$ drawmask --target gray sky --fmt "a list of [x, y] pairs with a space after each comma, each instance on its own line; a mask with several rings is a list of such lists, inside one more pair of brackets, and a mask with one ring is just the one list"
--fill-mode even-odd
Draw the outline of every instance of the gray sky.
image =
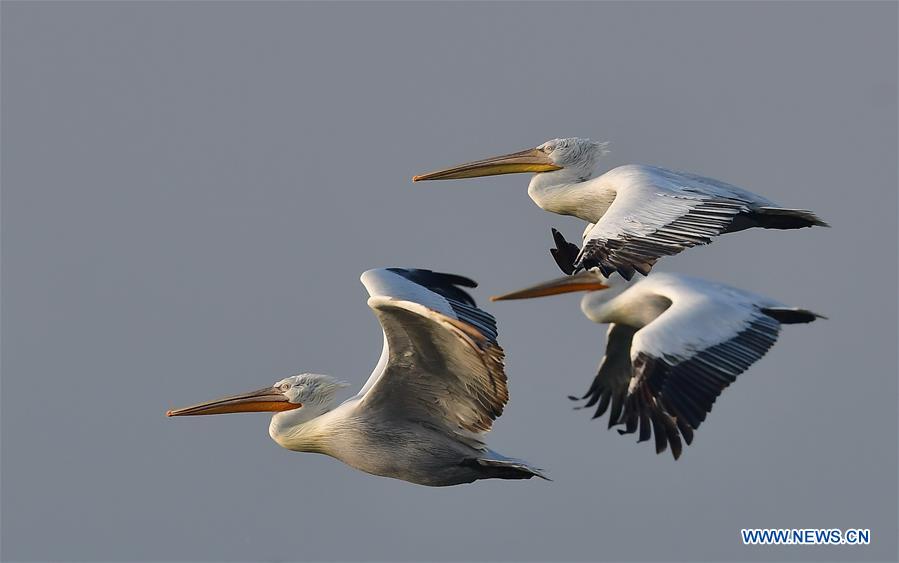
[[[887, 560], [896, 556], [897, 442], [897, 4], [396, 4], [2, 3], [2, 559], [7, 560]], [[613, 142], [603, 168], [637, 161], [718, 177], [789, 206], [810, 208], [834, 225], [832, 229], [744, 232], [660, 262], [659, 268], [712, 278], [829, 315], [831, 320], [786, 328], [777, 346], [727, 390], [678, 463], [572, 409], [565, 395], [585, 391], [602, 354], [605, 329], [582, 318], [576, 297], [490, 305], [485, 296], [557, 275], [547, 250], [551, 225], [577, 239], [581, 222], [541, 212], [526, 196], [527, 176], [412, 185], [409, 177], [432, 168], [536, 145], [550, 137], [577, 135]], [[482, 283], [474, 295], [498, 318], [513, 398], [488, 440], [493, 448], [547, 469], [555, 482], [491, 482], [434, 490], [361, 473], [327, 457], [283, 451], [268, 438], [265, 414], [166, 420], [165, 409], [259, 387], [300, 371], [324, 371], [361, 386], [379, 356], [381, 336], [357, 276], [367, 268], [392, 265], [428, 267], [472, 276]], [[866, 547], [743, 547], [738, 534], [742, 527], [871, 527], [873, 545]]]

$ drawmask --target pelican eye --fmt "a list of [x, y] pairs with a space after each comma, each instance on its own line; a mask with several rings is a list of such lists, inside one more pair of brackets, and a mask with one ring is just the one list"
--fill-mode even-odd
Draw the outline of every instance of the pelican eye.
[[548, 154], [552, 153], [555, 148], [554, 146], [550, 145], [544, 145], [541, 150], [545, 153]]
[[290, 384], [286, 383], [283, 383], [279, 385], [278, 388], [281, 392], [285, 392], [290, 388]]

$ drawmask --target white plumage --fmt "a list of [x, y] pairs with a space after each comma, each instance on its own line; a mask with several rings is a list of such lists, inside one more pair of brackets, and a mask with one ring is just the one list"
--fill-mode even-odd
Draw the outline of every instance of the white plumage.
[[657, 453], [670, 446], [675, 459], [682, 453], [681, 440], [691, 444], [694, 431], [701, 425], [719, 394], [743, 372], [766, 353], [777, 339], [781, 324], [808, 323], [821, 316], [807, 310], [788, 307], [770, 299], [729, 286], [687, 276], [665, 273], [656, 273], [630, 284], [618, 278], [608, 279], [596, 272], [583, 272], [494, 298], [498, 300], [529, 298], [579, 290], [589, 291], [580, 302], [584, 314], [596, 323], [609, 323], [605, 355], [589, 389], [579, 400], [586, 400], [585, 408], [596, 406], [595, 418], [602, 415], [611, 407], [608, 426], [623, 425], [622, 433], [639, 432], [639, 441], [647, 440], [654, 434]]
[[596, 267], [606, 276], [616, 271], [629, 280], [636, 271], [646, 275], [660, 257], [676, 254], [687, 248], [708, 243], [717, 235], [756, 227], [780, 229], [793, 229], [826, 224], [810, 211], [784, 208], [761, 196], [721, 181], [693, 174], [652, 166], [634, 164], [621, 166], [594, 178], [596, 162], [605, 151], [606, 144], [579, 138], [550, 140], [531, 150], [487, 159], [417, 176], [414, 181], [463, 178], [519, 172], [534, 172], [527, 193], [537, 205], [550, 212], [577, 217], [589, 223], [580, 250], [556, 234], [557, 249], [552, 252], [561, 269], [567, 273]]
[[373, 372], [359, 393], [335, 407], [335, 392], [346, 385], [326, 375], [304, 374], [289, 377], [257, 391], [168, 412], [169, 417], [234, 412], [275, 411], [268, 430], [273, 440], [289, 450], [323, 453], [365, 472], [431, 486], [445, 486], [492, 478], [513, 479], [545, 478], [538, 469], [493, 451], [484, 444], [483, 437], [508, 401], [503, 349], [498, 345], [495, 318], [479, 308], [463, 287], [476, 287], [476, 283], [464, 277], [415, 269], [390, 268], [366, 271], [361, 279], [370, 295], [368, 302], [382, 326], [385, 346]]

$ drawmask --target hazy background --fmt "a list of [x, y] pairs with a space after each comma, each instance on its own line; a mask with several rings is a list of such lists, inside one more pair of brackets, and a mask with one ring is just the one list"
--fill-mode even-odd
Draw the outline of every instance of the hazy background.
[[[2, 558], [9, 560], [889, 560], [897, 555], [897, 105], [896, 4], [382, 4], [2, 3]], [[490, 305], [486, 296], [558, 275], [547, 250], [551, 225], [577, 240], [582, 223], [540, 211], [525, 194], [526, 175], [413, 185], [409, 177], [437, 167], [529, 147], [553, 137], [576, 135], [613, 142], [602, 168], [638, 161], [719, 177], [790, 206], [810, 208], [834, 225], [832, 229], [745, 232], [661, 261], [658, 269], [703, 275], [826, 314], [831, 320], [786, 328], [777, 346], [727, 391], [678, 463], [572, 409], [565, 395], [585, 391], [602, 354], [605, 329], [582, 317], [575, 297]], [[493, 448], [547, 469], [555, 482], [487, 482], [436, 490], [359, 473], [328, 457], [284, 451], [269, 440], [265, 415], [166, 420], [165, 409], [256, 388], [300, 371], [322, 371], [361, 385], [378, 359], [382, 336], [357, 277], [366, 268], [391, 265], [427, 267], [469, 275], [482, 282], [475, 295], [499, 320], [513, 399], [488, 440]], [[738, 534], [743, 527], [871, 527], [873, 545], [866, 547], [744, 547]]]

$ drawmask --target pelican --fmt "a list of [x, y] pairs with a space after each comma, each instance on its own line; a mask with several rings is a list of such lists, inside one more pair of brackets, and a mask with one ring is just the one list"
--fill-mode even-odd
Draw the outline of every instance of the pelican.
[[623, 425], [622, 434], [634, 433], [639, 428], [639, 441], [645, 441], [654, 435], [656, 453], [662, 453], [669, 445], [676, 460], [682, 453], [681, 435], [688, 446], [721, 392], [770, 349], [777, 339], [782, 324], [808, 323], [822, 316], [805, 309], [789, 307], [764, 297], [721, 284], [682, 275], [659, 272], [629, 284], [617, 276], [609, 279], [594, 271], [586, 271], [492, 298], [496, 300], [524, 299], [576, 291], [587, 291], [580, 303], [586, 317], [597, 323], [609, 324], [605, 354], [590, 387], [582, 397], [569, 397], [576, 401], [586, 401], [580, 408], [597, 406], [593, 419], [602, 416], [611, 406], [608, 427]]
[[476, 282], [464, 277], [418, 269], [385, 268], [365, 271], [360, 278], [370, 296], [368, 303], [383, 328], [384, 344], [379, 362], [359, 393], [335, 407], [335, 394], [347, 385], [327, 375], [306, 373], [288, 377], [260, 390], [166, 412], [168, 417], [243, 412], [274, 412], [268, 431], [274, 442], [289, 450], [327, 454], [363, 472], [430, 486], [449, 486], [490, 478], [513, 479], [546, 478], [539, 469], [486, 448], [483, 438], [508, 401], [503, 349], [497, 343], [496, 319], [477, 307], [470, 295], [460, 287], [476, 287]]
[[809, 210], [784, 208], [763, 197], [715, 179], [653, 166], [631, 164], [617, 167], [594, 178], [597, 161], [606, 151], [607, 144], [580, 138], [551, 139], [532, 149], [473, 162], [416, 176], [412, 181], [455, 179], [525, 172], [534, 173], [528, 187], [528, 195], [542, 209], [558, 214], [575, 216], [587, 222], [581, 249], [553, 251], [554, 257], [565, 274], [597, 267], [606, 277], [616, 271], [629, 280], [637, 271], [646, 276], [659, 257], [676, 254], [687, 248], [708, 243], [717, 235], [757, 227], [777, 229], [794, 229], [826, 224]]

